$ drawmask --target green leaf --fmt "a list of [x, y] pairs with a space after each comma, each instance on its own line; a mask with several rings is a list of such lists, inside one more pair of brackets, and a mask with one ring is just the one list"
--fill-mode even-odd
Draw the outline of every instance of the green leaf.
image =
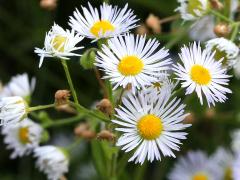
[[85, 69], [92, 69], [94, 68], [95, 58], [96, 56], [95, 49], [91, 48], [84, 52], [85, 53], [81, 56], [80, 61], [81, 66]]

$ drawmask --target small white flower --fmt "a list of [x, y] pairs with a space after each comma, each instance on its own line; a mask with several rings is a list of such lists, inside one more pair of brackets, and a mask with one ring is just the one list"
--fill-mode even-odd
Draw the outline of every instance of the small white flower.
[[29, 78], [27, 74], [25, 72], [24, 74], [20, 74], [15, 76], [11, 78], [10, 82], [6, 85], [4, 87], [1, 93], [0, 92], [0, 97], [1, 97], [20, 96], [24, 98], [29, 98], [29, 95], [30, 97], [32, 93], [35, 88], [36, 80], [36, 78], [32, 78], [31, 82], [30, 83]]
[[68, 172], [69, 160], [69, 158], [66, 151], [62, 149], [54, 146], [48, 145], [49, 146], [45, 146], [37, 147], [34, 151], [34, 156], [37, 158], [36, 165], [39, 169], [40, 171], [44, 172], [47, 176], [49, 180], [59, 180], [60, 178], [63, 174]]
[[137, 20], [136, 17], [131, 9], [128, 9], [128, 4], [126, 4], [124, 8], [120, 9], [116, 6], [109, 5], [105, 3], [104, 3], [100, 7], [100, 13], [97, 8], [93, 8], [91, 4], [89, 3], [88, 2], [89, 10], [83, 6], [82, 8], [83, 14], [81, 14], [77, 8], [74, 12], [74, 15], [70, 17], [70, 26], [75, 30], [81, 35], [91, 39], [96, 39], [113, 37], [127, 32], [131, 29], [135, 28]]
[[239, 153], [240, 155], [240, 128], [239, 130], [235, 130], [232, 134], [231, 137], [232, 135], [232, 141], [231, 146], [232, 150], [236, 153]]
[[215, 102], [223, 102], [227, 99], [226, 94], [231, 92], [231, 90], [224, 86], [228, 85], [229, 78], [230, 76], [226, 74], [227, 70], [222, 67], [221, 61], [215, 61], [214, 56], [215, 54], [208, 51], [206, 49], [202, 50], [199, 44], [193, 43], [189, 48], [185, 46], [181, 48], [181, 52], [179, 56], [183, 64], [183, 65], [180, 64], [174, 65], [174, 69], [175, 73], [178, 77], [177, 79], [184, 82], [181, 83], [183, 88], [186, 88], [186, 94], [190, 94], [196, 91], [197, 95], [200, 100], [200, 103], [203, 104], [203, 97], [202, 93], [204, 94], [207, 100], [209, 108], [211, 104], [215, 105]]
[[201, 17], [206, 14], [208, 10], [210, 5], [208, 0], [178, 0], [178, 1], [180, 4], [180, 6], [175, 10], [180, 12], [182, 19], [187, 20], [195, 20]]
[[0, 121], [1, 119], [0, 125], [4, 125], [13, 124], [18, 122], [22, 120], [26, 117], [27, 113], [27, 105], [23, 98], [19, 96], [14, 96], [12, 97], [5, 97], [0, 100]]
[[41, 138], [42, 131], [42, 127], [38, 124], [29, 119], [24, 119], [24, 120], [20, 122], [15, 124], [11, 124], [7, 126], [3, 126], [2, 129], [2, 133], [5, 137], [4, 138], [4, 142], [8, 145], [7, 148], [9, 149], [13, 149], [13, 153], [11, 154], [11, 158], [21, 157], [24, 155], [28, 155], [32, 150], [38, 146]]
[[239, 48], [231, 41], [222, 37], [220, 38], [218, 38], [212, 39], [206, 42], [206, 48], [210, 51], [216, 51], [214, 56], [215, 60], [220, 60], [223, 58], [224, 58], [222, 62], [223, 64], [224, 65], [229, 68], [232, 68], [235, 63], [236, 63], [236, 59], [239, 53]]
[[75, 34], [74, 30], [68, 31], [70, 30], [64, 30], [63, 28], [56, 24], [54, 24], [51, 29], [46, 35], [43, 49], [35, 48], [34, 52], [38, 54], [40, 56], [40, 60], [39, 67], [41, 67], [44, 57], [55, 57], [63, 59], [69, 59], [69, 56], [79, 56], [81, 55], [72, 52], [83, 48], [82, 46], [80, 47], [76, 47], [77, 44], [81, 41], [82, 41], [83, 37], [78, 34]]
[[181, 157], [177, 162], [174, 167], [172, 171], [169, 175], [169, 180], [220, 180], [221, 178], [221, 173], [219, 173], [221, 170], [217, 164], [217, 163], [209, 159], [205, 153], [201, 151], [189, 151], [185, 157]]
[[219, 176], [220, 174], [222, 178], [220, 179], [228, 180], [232, 179], [233, 167], [234, 158], [235, 158], [233, 154], [228, 150], [225, 149], [221, 147], [219, 148], [218, 148], [214, 155], [212, 157], [212, 161], [217, 163], [218, 165], [221, 169], [219, 172]]
[[191, 27], [189, 31], [189, 35], [191, 38], [192, 39], [196, 41], [205, 41], [216, 37], [215, 33], [214, 32], [215, 23], [214, 20], [214, 16], [210, 15], [206, 16], [205, 16], [195, 22]]
[[181, 131], [192, 125], [182, 123], [183, 119], [189, 114], [184, 114], [184, 109], [185, 105], [180, 103], [181, 100], [176, 98], [176, 97], [171, 100], [171, 93], [162, 91], [159, 93], [145, 93], [143, 90], [136, 95], [129, 93], [123, 99], [123, 106], [116, 108], [117, 116], [118, 120], [113, 120], [111, 121], [121, 126], [115, 129], [118, 131], [123, 132], [122, 136], [117, 140], [117, 146], [121, 146], [123, 151], [127, 152], [131, 151], [135, 149], [133, 156], [128, 160], [143, 164], [146, 158], [149, 161], [157, 160], [161, 160], [161, 154], [164, 156], [175, 157], [173, 150], [179, 151], [181, 142], [182, 139], [186, 139], [187, 133]]
[[236, 62], [233, 67], [234, 74], [236, 78], [240, 79], [240, 57], [239, 55], [236, 59]]
[[237, 157], [233, 165], [233, 179], [236, 180], [240, 180], [240, 152], [237, 156]]
[[106, 75], [104, 78], [109, 78], [114, 85], [114, 90], [121, 85], [124, 89], [128, 84], [132, 84], [133, 91], [136, 87], [138, 89], [143, 88], [146, 86], [150, 85], [158, 80], [157, 78], [163, 75], [165, 71], [170, 68], [171, 60], [168, 56], [168, 52], [165, 48], [159, 49], [159, 43], [156, 39], [152, 39], [146, 40], [146, 36], [136, 36], [135, 38], [133, 34], [128, 34], [124, 36], [115, 37], [107, 41], [109, 46], [103, 45], [102, 52], [100, 51], [98, 52], [98, 56], [96, 59], [96, 64], [101, 70], [105, 71]]

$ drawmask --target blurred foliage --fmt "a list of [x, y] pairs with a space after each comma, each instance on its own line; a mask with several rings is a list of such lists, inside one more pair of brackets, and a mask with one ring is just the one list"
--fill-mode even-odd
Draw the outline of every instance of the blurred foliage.
[[[33, 99], [33, 104], [46, 104], [52, 101], [56, 90], [69, 88], [59, 61], [51, 59], [45, 60], [42, 68], [38, 69], [39, 57], [33, 53], [35, 47], [42, 47], [45, 34], [55, 22], [68, 29], [68, 17], [72, 14], [75, 7], [86, 6], [88, 1], [82, 0], [58, 0], [58, 6], [56, 10], [50, 12], [40, 8], [38, 0], [0, 0], [0, 79], [5, 83], [14, 75], [25, 72], [37, 77], [37, 85]], [[210, 153], [214, 151], [217, 146], [222, 145], [228, 146], [230, 141], [229, 132], [235, 128], [240, 127], [240, 112], [239, 108], [240, 94], [239, 81], [232, 77], [231, 88], [233, 93], [225, 104], [218, 104], [212, 112], [205, 106], [201, 106], [194, 95], [186, 97], [182, 91], [179, 96], [186, 99], [188, 111], [194, 113], [194, 126], [188, 130], [189, 134], [188, 139], [184, 141], [184, 145], [181, 152], [177, 153], [178, 156], [191, 149], [203, 149]], [[31, 156], [9, 161], [9, 152], [5, 147], [1, 140], [0, 153], [0, 180], [39, 180], [46, 179], [44, 175], [36, 170], [32, 157]], [[79, 96], [80, 102], [86, 106], [91, 106], [93, 102], [102, 98], [102, 94], [99, 93], [99, 86], [93, 71], [85, 70], [80, 66], [78, 58], [74, 58], [69, 64], [73, 79]], [[93, 166], [94, 161], [91, 160], [90, 150], [96, 151], [94, 154], [99, 156], [97, 149], [99, 147], [96, 142], [89, 143], [83, 140], [80, 146], [74, 150], [68, 179], [99, 179], [96, 171]], [[128, 2], [130, 6], [134, 11], [142, 23], [151, 12], [161, 18], [170, 16], [175, 14], [174, 10], [177, 5], [176, 0], [114, 0], [111, 3], [121, 6]], [[129, 163], [125, 169], [118, 169], [121, 175], [121, 179], [132, 179], [136, 180], [151, 179], [165, 179], [175, 160], [168, 158], [163, 158], [161, 162], [155, 162], [151, 164], [146, 163], [142, 166], [136, 165]], [[177, 21], [172, 24], [168, 23], [164, 24], [162, 34], [154, 36], [165, 45], [171, 48], [172, 55], [177, 57], [177, 51], [182, 44], [188, 42], [187, 31], [188, 24], [182, 25], [182, 21]], [[59, 128], [50, 131], [53, 144], [66, 145], [73, 140], [73, 126]], [[98, 7], [102, 1], [96, 0], [90, 2]], [[95, 47], [95, 44], [91, 44], [89, 40], [83, 40], [89, 46]], [[123, 160], [118, 163], [124, 162], [128, 155], [124, 155]], [[66, 137], [60, 136], [64, 132]], [[97, 165], [101, 169], [101, 164]], [[214, 113], [213, 117], [210, 113]]]

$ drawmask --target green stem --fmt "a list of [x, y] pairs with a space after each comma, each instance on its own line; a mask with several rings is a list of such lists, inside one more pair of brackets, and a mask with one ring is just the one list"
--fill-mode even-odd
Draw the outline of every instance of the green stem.
[[221, 19], [225, 21], [230, 23], [234, 23], [234, 21], [233, 21], [227, 17], [218, 12], [214, 10], [210, 10], [211, 13]]
[[70, 74], [67, 64], [66, 60], [64, 60], [62, 59], [61, 61], [65, 72], [68, 83], [73, 97], [75, 103], [78, 104], [79, 104], [76, 92], [74, 88], [74, 87]]
[[81, 112], [84, 113], [84, 114], [89, 116], [92, 117], [99, 119], [106, 122], [109, 122], [109, 119], [98, 113], [88, 109], [79, 104], [77, 104], [73, 102], [69, 102], [70, 104], [71, 105], [78, 109], [80, 113]]
[[29, 107], [28, 110], [28, 112], [32, 112], [33, 111], [46, 109], [50, 108], [55, 107], [55, 104], [51, 104], [47, 105], [41, 105], [33, 107]]
[[231, 40], [233, 43], [237, 35], [239, 27], [239, 24], [238, 23], [234, 25], [233, 32], [232, 32], [230, 40]]
[[49, 122], [48, 122], [44, 124], [43, 125], [44, 128], [48, 128], [61, 126], [70, 125], [77, 122], [81, 121], [85, 115], [81, 114], [77, 115], [78, 116], [62, 119], [57, 120]]

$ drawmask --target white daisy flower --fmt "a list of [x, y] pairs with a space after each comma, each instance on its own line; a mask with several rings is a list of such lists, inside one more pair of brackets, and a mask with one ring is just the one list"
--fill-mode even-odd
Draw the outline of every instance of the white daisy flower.
[[231, 147], [234, 152], [236, 153], [240, 153], [240, 128], [239, 130], [235, 130], [231, 135], [232, 139]]
[[62, 175], [63, 177], [63, 174], [68, 172], [69, 160], [69, 159], [68, 155], [66, 151], [60, 148], [54, 146], [48, 145], [49, 146], [45, 146], [37, 147], [34, 151], [34, 156], [37, 158], [36, 165], [39, 169], [40, 171], [44, 172], [47, 176], [49, 180], [59, 180]]
[[128, 9], [128, 5], [127, 3], [123, 9], [121, 9], [116, 6], [109, 5], [105, 3], [104, 3], [100, 7], [100, 13], [97, 8], [93, 8], [91, 4], [89, 3], [88, 2], [89, 10], [83, 6], [82, 8], [83, 14], [80, 13], [78, 9], [75, 10], [73, 16], [70, 17], [70, 26], [75, 30], [81, 35], [88, 38], [93, 39], [107, 38], [112, 37], [123, 34], [136, 27], [138, 25], [134, 24], [138, 21], [136, 17], [131, 9]]
[[184, 114], [184, 109], [185, 105], [180, 103], [181, 100], [176, 98], [176, 97], [171, 100], [171, 93], [161, 91], [160, 93], [146, 93], [142, 91], [135, 96], [134, 94], [128, 93], [126, 98], [125, 96], [122, 101], [124, 106], [120, 106], [119, 108], [116, 108], [117, 116], [118, 120], [113, 120], [111, 121], [121, 126], [115, 129], [118, 131], [123, 132], [122, 136], [118, 140], [116, 145], [121, 146], [123, 151], [127, 152], [131, 151], [135, 149], [133, 156], [128, 161], [135, 161], [135, 163], [139, 163], [143, 164], [146, 159], [151, 162], [156, 159], [157, 160], [161, 160], [161, 154], [164, 156], [175, 157], [173, 150], [179, 151], [180, 147], [178, 146], [183, 143], [179, 140], [186, 139], [187, 133], [181, 131], [192, 125], [188, 124], [181, 123], [188, 114]]
[[210, 15], [206, 16], [205, 16], [195, 22], [191, 27], [189, 31], [189, 34], [190, 38], [196, 41], [205, 41], [214, 38], [216, 38], [216, 36], [214, 32], [215, 23], [214, 20], [214, 16]]
[[36, 80], [36, 78], [32, 78], [31, 82], [30, 83], [29, 78], [27, 74], [25, 72], [24, 74], [20, 74], [15, 76], [11, 78], [10, 82], [6, 85], [5, 85], [3, 89], [0, 93], [0, 97], [3, 98], [1, 97], [19, 96], [23, 97], [25, 99], [29, 99], [32, 93], [35, 88]]
[[4, 125], [13, 124], [18, 122], [24, 119], [27, 115], [27, 109], [28, 107], [26, 103], [22, 97], [18, 96], [15, 96], [11, 97], [5, 97], [0, 100], [0, 121], [1, 119], [0, 125]]
[[219, 174], [223, 174], [221, 176], [222, 178], [220, 179], [229, 180], [233, 179], [233, 168], [234, 156], [230, 151], [225, 149], [221, 147], [222, 148], [218, 148], [214, 155], [212, 157], [212, 161], [217, 163], [221, 169], [219, 172]]
[[207, 13], [210, 7], [209, 1], [207, 0], [179, 0], [177, 1], [181, 4], [180, 5], [176, 10], [177, 12], [178, 10], [181, 15], [182, 19], [187, 20], [195, 20], [201, 17]]
[[210, 51], [216, 51], [214, 56], [215, 60], [220, 60], [223, 58], [222, 64], [229, 68], [232, 68], [235, 63], [236, 63], [236, 59], [239, 53], [239, 49], [236, 45], [236, 44], [229, 40], [222, 37], [220, 38], [218, 38], [212, 39], [206, 42], [206, 48]]
[[207, 49], [201, 50], [200, 44], [192, 43], [189, 48], [185, 46], [181, 48], [181, 52], [179, 56], [183, 64], [183, 65], [180, 64], [174, 65], [174, 70], [178, 80], [183, 81], [181, 84], [183, 88], [186, 88], [186, 94], [190, 94], [196, 91], [197, 95], [200, 100], [200, 103], [203, 104], [203, 97], [202, 93], [204, 94], [207, 100], [209, 108], [211, 104], [215, 105], [215, 102], [223, 102], [227, 99], [226, 94], [231, 92], [231, 90], [224, 86], [228, 85], [229, 78], [230, 76], [226, 74], [226, 69], [222, 67], [221, 61], [215, 61], [214, 57], [215, 53], [212, 53], [206, 50]]
[[185, 157], [181, 157], [177, 162], [174, 167], [172, 171], [169, 175], [169, 180], [219, 180], [221, 179], [221, 175], [219, 173], [221, 170], [217, 164], [216, 162], [210, 160], [204, 152], [200, 151], [189, 151]]
[[167, 91], [172, 92], [174, 90], [178, 83], [178, 80], [177, 82], [173, 82], [168, 76], [166, 73], [165, 75], [164, 75], [160, 77], [159, 77], [157, 81], [151, 84], [151, 86], [148, 86], [145, 91], [148, 92], [158, 91], [157, 92], [164, 90], [162, 91]]
[[114, 86], [113, 90], [120, 86], [124, 88], [129, 84], [131, 84], [133, 89], [138, 88], [136, 89], [144, 88], [144, 86], [150, 85], [158, 80], [157, 78], [164, 75], [164, 71], [170, 69], [171, 60], [168, 56], [168, 52], [165, 48], [159, 49], [159, 43], [156, 39], [152, 39], [146, 40], [146, 36], [136, 36], [135, 38], [133, 34], [128, 34], [124, 36], [115, 37], [107, 41], [109, 46], [103, 45], [102, 52], [100, 50], [96, 59], [96, 64], [101, 70], [105, 71], [106, 75], [104, 78], [109, 78]]
[[239, 171], [240, 167], [240, 152], [237, 156], [237, 157], [233, 165], [233, 179], [236, 180], [240, 180], [240, 169]]
[[4, 142], [8, 145], [7, 148], [9, 149], [13, 149], [13, 152], [10, 157], [12, 158], [21, 157], [24, 155], [29, 155], [32, 150], [38, 146], [41, 138], [42, 131], [43, 131], [42, 127], [38, 124], [27, 118], [22, 121], [16, 124], [11, 124], [7, 126], [3, 126], [2, 129], [2, 133], [5, 137], [4, 138]]
[[75, 34], [74, 30], [68, 31], [70, 30], [64, 30], [63, 28], [56, 24], [54, 24], [51, 29], [46, 35], [43, 49], [35, 48], [35, 53], [36, 53], [40, 56], [40, 60], [39, 67], [41, 67], [44, 58], [47, 57], [55, 57], [63, 59], [69, 59], [69, 56], [79, 56], [81, 55], [72, 52], [83, 48], [82, 46], [80, 47], [76, 47], [77, 44], [81, 41], [82, 41], [83, 37], [78, 34]]

